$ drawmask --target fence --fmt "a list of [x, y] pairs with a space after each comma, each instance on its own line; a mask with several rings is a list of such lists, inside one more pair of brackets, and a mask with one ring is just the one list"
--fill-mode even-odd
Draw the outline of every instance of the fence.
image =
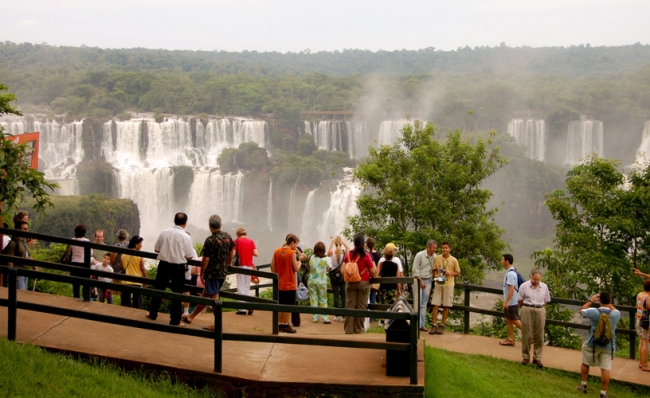
[[[454, 305], [453, 310], [463, 311], [464, 315], [463, 319], [464, 333], [469, 334], [470, 325], [469, 318], [471, 313], [476, 313], [494, 316], [504, 317], [503, 311], [497, 311], [471, 307], [471, 292], [482, 292], [503, 295], [502, 289], [490, 288], [465, 284], [456, 284], [456, 289], [462, 289], [464, 292], [464, 301], [463, 305]], [[617, 328], [616, 335], [628, 335], [630, 346], [630, 359], [635, 359], [636, 334], [636, 330]], [[589, 330], [590, 325], [578, 323], [555, 320], [547, 318], [545, 325], [554, 325], [578, 329]], [[630, 325], [634, 328], [636, 317], [636, 307], [616, 305], [616, 308], [621, 312], [628, 312]], [[559, 298], [552, 298], [552, 303], [581, 307], [586, 301], [582, 301]]]
[[[358, 310], [282, 305], [278, 304], [279, 291], [277, 274], [238, 267], [229, 267], [229, 273], [239, 273], [272, 280], [270, 286], [273, 290], [273, 301], [254, 296], [244, 296], [229, 292], [220, 293], [220, 297], [236, 299], [242, 301], [226, 301], [210, 299], [98, 280], [43, 272], [1, 265], [0, 272], [8, 276], [8, 299], [0, 299], [0, 306], [8, 307], [8, 340], [16, 340], [17, 309], [46, 313], [149, 330], [214, 339], [214, 372], [222, 373], [222, 344], [224, 340], [289, 344], [314, 345], [353, 348], [410, 351], [410, 384], [417, 384], [417, 348], [419, 332], [419, 312], [405, 313], [389, 312], [373, 310]], [[83, 299], [89, 302], [91, 287], [115, 290], [147, 296], [211, 306], [214, 317], [214, 331], [199, 330], [130, 319], [19, 301], [17, 299], [17, 275], [66, 283], [77, 283], [83, 286]], [[311, 338], [278, 336], [278, 312], [287, 312], [358, 317], [364, 317], [407, 320], [410, 324], [410, 343], [398, 343], [334, 340]], [[133, 255], [144, 258], [157, 259], [157, 254], [82, 241], [27, 232], [0, 228], [0, 233], [84, 247], [85, 268], [10, 256], [0, 255], [0, 264], [11, 262], [15, 264], [64, 271], [74, 271], [79, 273], [147, 284], [152, 284], [151, 279], [93, 270], [90, 269], [90, 250], [94, 249]], [[222, 309], [273, 311], [272, 335], [222, 333]], [[414, 278], [374, 278], [371, 283], [414, 283]], [[417, 293], [414, 299], [414, 308], [419, 309]], [[197, 290], [195, 286], [186, 285], [188, 291]], [[192, 261], [192, 265], [199, 265], [198, 261]], [[379, 304], [370, 308], [383, 308]], [[251, 287], [259, 289], [267, 285]]]

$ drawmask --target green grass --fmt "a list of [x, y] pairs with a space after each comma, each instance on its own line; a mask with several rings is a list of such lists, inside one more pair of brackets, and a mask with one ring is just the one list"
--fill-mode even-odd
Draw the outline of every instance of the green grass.
[[169, 397], [209, 397], [220, 396], [212, 391], [199, 392], [180, 383], [175, 383], [167, 376], [152, 376], [136, 372], [124, 372], [112, 365], [101, 361], [86, 362], [76, 360], [64, 355], [48, 353], [33, 345], [16, 343], [2, 339], [0, 343], [0, 377], [1, 395], [9, 397]]
[[[548, 368], [540, 369], [529, 366], [523, 366], [517, 362], [476, 355], [461, 354], [425, 346], [425, 378], [425, 394], [426, 398], [449, 397], [497, 397], [501, 398], [510, 397], [516, 398], [527, 397], [585, 397], [573, 387], [580, 381], [577, 373]], [[619, 398], [646, 397], [650, 396], [650, 387], [640, 387], [613, 381], [609, 385], [609, 396]], [[600, 379], [590, 377], [588, 384], [589, 392], [586, 397], [598, 396], [600, 389]]]

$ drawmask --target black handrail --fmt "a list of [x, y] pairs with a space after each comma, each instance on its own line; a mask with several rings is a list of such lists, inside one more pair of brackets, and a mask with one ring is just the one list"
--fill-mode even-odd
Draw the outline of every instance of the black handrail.
[[[503, 291], [499, 289], [467, 284], [456, 284], [455, 287], [464, 291], [464, 305], [454, 305], [451, 310], [463, 311], [464, 315], [463, 319], [464, 333], [469, 335], [469, 313], [475, 313], [501, 317], [505, 317], [504, 312], [471, 307], [471, 292], [481, 292], [502, 295]], [[636, 330], [630, 329], [622, 329], [616, 328], [616, 334], [629, 335], [630, 350], [629, 359], [635, 359], [636, 350], [634, 348], [636, 345]], [[590, 325], [556, 320], [546, 318], [545, 325], [554, 325], [578, 329], [590, 330]], [[581, 307], [586, 301], [552, 297], [551, 303]], [[636, 320], [636, 307], [620, 305], [615, 306], [620, 312], [628, 312], [630, 324], [633, 328]]]

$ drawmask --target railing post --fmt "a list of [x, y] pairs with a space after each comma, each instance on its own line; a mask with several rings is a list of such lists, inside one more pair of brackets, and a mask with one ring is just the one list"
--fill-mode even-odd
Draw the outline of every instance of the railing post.
[[[87, 245], [84, 249], [84, 264], [85, 270], [80, 274], [85, 278], [90, 278], [90, 274], [85, 271], [90, 270], [91, 258], [90, 251], [92, 250]], [[90, 292], [91, 288], [86, 282], [82, 286], [82, 295], [84, 301], [90, 301]]]
[[17, 276], [18, 274], [16, 268], [10, 267], [7, 274], [8, 282], [7, 280], [8, 286], [8, 341], [16, 341], [17, 319]]
[[[470, 328], [470, 311], [465, 309], [464, 314], [464, 334], [469, 334]], [[470, 305], [470, 292], [469, 288], [465, 287], [464, 290], [464, 305], [467, 307], [471, 306]]]
[[420, 288], [419, 281], [417, 278], [413, 278], [413, 282], [412, 287], [414, 304], [416, 312], [418, 319], [418, 338], [419, 336], [419, 320], [421, 315], [420, 312], [421, 289]]
[[223, 310], [222, 302], [218, 300], [215, 300], [212, 309], [214, 316], [214, 371], [218, 373], [222, 373], [222, 352], [223, 334], [222, 328], [223, 324], [222, 319], [222, 308]]
[[419, 316], [417, 312], [411, 313], [410, 344], [409, 350], [410, 354], [410, 384], [414, 385], [418, 385], [417, 354], [417, 349], [419, 340], [418, 336], [419, 330]]
[[[277, 311], [273, 311], [272, 322], [273, 322], [272, 329], [272, 334], [276, 335], [279, 334], [279, 315]], [[273, 279], [273, 300], [277, 303], [279, 300], [279, 280], [277, 279]]]
[[[629, 358], [633, 360], [635, 359], [636, 350], [634, 349], [636, 345], [636, 333], [632, 333], [629, 337], [629, 346], [630, 344], [629, 353]], [[636, 311], [629, 311], [629, 313], [630, 329], [635, 330], [636, 328]]]

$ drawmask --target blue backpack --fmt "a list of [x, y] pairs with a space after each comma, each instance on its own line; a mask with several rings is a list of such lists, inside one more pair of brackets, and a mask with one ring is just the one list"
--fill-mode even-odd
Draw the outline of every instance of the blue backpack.
[[521, 285], [522, 284], [526, 281], [525, 280], [521, 274], [514, 268], [511, 269], [507, 271], [509, 272], [512, 271], [516, 273], [517, 279], [516, 285], [514, 286], [516, 291], [518, 292]]

